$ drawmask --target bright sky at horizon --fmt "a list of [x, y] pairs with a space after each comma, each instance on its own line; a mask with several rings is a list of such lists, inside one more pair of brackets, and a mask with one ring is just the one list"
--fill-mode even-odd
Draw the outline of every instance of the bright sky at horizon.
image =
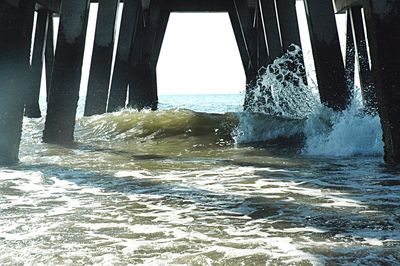
[[[245, 76], [238, 49], [231, 24], [227, 13], [172, 13], [169, 21], [157, 67], [158, 91], [160, 95], [167, 94], [215, 94], [238, 93], [243, 92], [245, 88]], [[91, 4], [83, 67], [80, 96], [86, 95], [86, 91], [94, 39], [97, 11], [97, 4]], [[298, 17], [306, 68], [310, 77], [315, 82], [312, 54], [303, 1], [297, 1], [297, 7]], [[345, 44], [346, 15], [336, 15], [341, 43]], [[117, 26], [121, 18], [122, 8], [119, 8]], [[45, 90], [45, 82], [42, 82], [42, 94]], [[56, 34], [58, 27], [58, 18], [55, 22]], [[116, 29], [116, 44], [118, 39], [118, 29]]]
[[159, 94], [181, 94], [224, 93], [238, 93], [244, 90], [246, 80], [239, 52], [232, 27], [227, 13], [172, 13], [170, 17], [160, 56], [157, 68]]
[[[159, 94], [188, 94], [239, 93], [245, 90], [245, 76], [233, 30], [227, 13], [172, 13], [168, 25], [157, 68]], [[303, 0], [296, 3], [303, 52], [305, 56], [305, 62], [311, 84], [316, 83], [311, 46]], [[345, 44], [346, 15], [336, 15], [341, 44]], [[344, 54], [344, 46], [342, 46]]]

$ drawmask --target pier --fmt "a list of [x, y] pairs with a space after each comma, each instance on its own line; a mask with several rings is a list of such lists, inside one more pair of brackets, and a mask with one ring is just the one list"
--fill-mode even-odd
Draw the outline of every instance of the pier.
[[[301, 47], [299, 27], [296, 12], [296, 0], [99, 0], [95, 1], [87, 0], [74, 1], [68, 0], [3, 0], [0, 5], [0, 164], [6, 165], [18, 162], [19, 145], [21, 137], [23, 115], [34, 118], [42, 116], [38, 103], [43, 64], [46, 70], [47, 102], [47, 112], [43, 138], [44, 143], [67, 144], [74, 142], [75, 119], [81, 79], [83, 57], [90, 5], [98, 2], [98, 11], [94, 44], [85, 107], [85, 116], [115, 111], [125, 107], [156, 110], [158, 104], [156, 67], [171, 12], [225, 12], [229, 15], [246, 77], [246, 94], [250, 94], [260, 68], [266, 66], [285, 53], [292, 43]], [[385, 0], [335, 0], [304, 0], [321, 103], [337, 111], [345, 110], [349, 103], [354, 89], [354, 63], [358, 60], [363, 100], [366, 113], [379, 113], [381, 120], [385, 145], [385, 161], [389, 163], [400, 163], [400, 53], [398, 49], [400, 42], [400, 2]], [[334, 13], [344, 13], [348, 15], [346, 61], [343, 60]], [[53, 19], [56, 15], [60, 20], [55, 53], [53, 41]], [[121, 24], [116, 26], [116, 13], [123, 5]], [[115, 39], [116, 28], [120, 31], [119, 38]], [[114, 55], [113, 43], [118, 45]], [[37, 12], [36, 26], [33, 18]]]

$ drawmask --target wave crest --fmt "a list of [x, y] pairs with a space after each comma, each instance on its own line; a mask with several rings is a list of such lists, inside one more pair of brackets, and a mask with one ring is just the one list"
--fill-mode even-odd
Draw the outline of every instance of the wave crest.
[[82, 139], [88, 140], [117, 141], [156, 139], [164, 139], [174, 137], [184, 138], [197, 137], [205, 137], [227, 141], [232, 141], [231, 133], [238, 126], [238, 119], [233, 113], [217, 114], [196, 112], [185, 109], [177, 109], [163, 110], [154, 112], [150, 111], [143, 111], [139, 112], [131, 109], [125, 109], [118, 112], [89, 117], [85, 117], [78, 120], [79, 129], [77, 131]]

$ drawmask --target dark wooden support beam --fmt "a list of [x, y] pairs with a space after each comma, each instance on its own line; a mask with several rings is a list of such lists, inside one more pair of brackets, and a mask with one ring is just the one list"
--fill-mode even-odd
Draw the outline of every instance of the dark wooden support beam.
[[156, 68], [170, 14], [163, 1], [157, 1], [152, 1], [148, 10], [144, 11], [145, 25], [138, 25], [142, 26], [135, 37], [132, 53], [131, 62], [132, 70], [131, 79], [129, 85], [129, 106], [138, 109], [149, 108], [153, 110], [157, 109], [158, 104], [157, 85]]
[[229, 12], [229, 15], [238, 48], [240, 55], [243, 67], [244, 68], [247, 82], [249, 81], [250, 72], [252, 72], [251, 67], [252, 69], [252, 64], [249, 52], [244, 35], [242, 31], [242, 29], [239, 18], [238, 17], [235, 10]]
[[259, 69], [262, 67], [267, 65], [269, 61], [268, 47], [267, 46], [265, 30], [260, 10], [260, 6], [258, 6], [256, 10], [256, 20], [257, 40], [257, 68]]
[[37, 10], [42, 9], [44, 9], [55, 13], [59, 13], [61, 4], [61, 0], [35, 0], [36, 4], [36, 6]]
[[116, 18], [119, 0], [99, 0], [98, 11], [96, 26], [95, 36], [89, 79], [84, 114], [86, 116], [105, 113], [107, 105], [109, 87], [112, 61], [114, 45], [115, 27]]
[[39, 98], [41, 83], [43, 64], [44, 50], [46, 33], [48, 13], [46, 10], [39, 10], [37, 13], [37, 17], [35, 34], [33, 51], [31, 67], [30, 66], [31, 74], [31, 81], [29, 89], [27, 93], [25, 109], [25, 115], [30, 118], [37, 118], [41, 117], [41, 113], [39, 103]]
[[355, 47], [354, 43], [353, 32], [351, 22], [351, 15], [349, 10], [348, 9], [347, 15], [347, 19], [346, 38], [346, 46], [345, 67], [345, 71], [346, 83], [350, 90], [352, 91], [354, 90], [355, 80]]
[[229, 10], [229, 14], [232, 25], [241, 56], [245, 71], [247, 83], [255, 79], [258, 70], [256, 66], [257, 56], [257, 44], [256, 31], [253, 25], [254, 18], [250, 12], [249, 7], [246, 1], [236, 0], [230, 0]]
[[128, 107], [134, 108], [139, 110], [144, 108], [145, 89], [146, 84], [144, 84], [143, 80], [146, 75], [143, 70], [142, 63], [143, 53], [145, 41], [145, 35], [146, 33], [144, 29], [145, 25], [145, 17], [143, 9], [141, 7], [138, 17], [141, 18], [136, 21], [135, 30], [135, 35], [133, 36], [131, 49], [130, 60], [130, 67], [129, 88], [129, 92]]
[[[285, 52], [289, 49], [290, 45], [294, 44], [302, 48], [301, 41], [298, 20], [296, 8], [296, 0], [275, 0], [278, 16], [281, 37], [282, 47], [283, 51]], [[305, 68], [303, 55], [299, 55], [300, 61], [298, 65], [302, 66], [303, 69], [301, 74], [302, 78], [304, 84], [307, 85], [307, 77]]]
[[47, 34], [46, 35], [45, 56], [46, 81], [46, 101], [48, 102], [50, 92], [51, 80], [52, 73], [54, 60], [54, 29], [53, 14], [52, 12], [48, 12]]
[[301, 43], [300, 34], [297, 16], [296, 5], [296, 0], [277, 0], [276, 3], [279, 20], [281, 37], [283, 50], [286, 51], [291, 44], [294, 44], [301, 47]]
[[282, 55], [283, 50], [282, 49], [281, 40], [278, 23], [275, 4], [275, 0], [259, 0], [258, 4], [260, 8], [262, 20], [263, 21], [266, 35], [268, 49], [270, 58], [270, 62], [271, 62], [278, 57]]
[[141, 8], [141, 1], [135, 0], [125, 0], [123, 10], [118, 43], [117, 50], [111, 84], [108, 102], [107, 112], [113, 112], [125, 107], [127, 96], [127, 92], [129, 80], [129, 64], [132, 41], [134, 35], [137, 22], [142, 17], [139, 17], [139, 11]]
[[249, 105], [249, 99], [252, 99], [253, 90], [258, 70], [257, 67], [257, 32], [254, 26], [254, 17], [250, 11], [247, 1], [234, 0], [230, 0], [229, 10], [229, 14], [236, 40], [239, 50], [244, 68], [246, 77], [246, 89], [244, 105], [245, 110]]
[[255, 10], [257, 6], [257, 1], [259, 0], [245, 0], [247, 3], [250, 9], [254, 11]]
[[379, 111], [383, 132], [385, 156], [385, 161], [391, 163], [400, 163], [400, 89], [400, 63], [400, 53], [398, 49], [400, 45], [400, 1], [378, 0], [370, 0], [370, 6], [366, 6], [366, 17], [368, 29], [368, 37], [374, 77], [376, 84]]
[[338, 13], [343, 13], [348, 9], [354, 6], [362, 6], [364, 2], [367, 2], [364, 0], [334, 0], [333, 3], [334, 1], [335, 12]]
[[167, 27], [170, 15], [170, 12], [162, 12], [158, 14], [155, 15], [157, 16], [154, 31], [155, 36], [154, 39], [153, 50], [152, 48], [150, 59], [150, 63], [155, 66], [157, 65], [162, 46], [162, 45]]
[[1, 1], [0, 4], [0, 98], [0, 165], [5, 165], [14, 164], [18, 162], [19, 147], [21, 136], [25, 94], [29, 85], [30, 75], [29, 71], [31, 40], [33, 23], [34, 5], [33, 0], [22, 0], [18, 1]]
[[346, 85], [343, 60], [341, 52], [334, 12], [333, 8], [332, 1], [311, 0], [304, 0], [309, 28], [310, 36], [314, 59], [321, 102], [327, 106], [336, 110], [344, 110], [349, 104], [351, 96], [351, 92]]
[[169, 19], [169, 12], [164, 12], [166, 3], [162, 0], [151, 0], [150, 6], [147, 17], [148, 19], [144, 30], [145, 34], [145, 38], [142, 61], [142, 65], [144, 68], [144, 73], [146, 76], [144, 79], [145, 83], [142, 90], [146, 92], [143, 101], [144, 108], [150, 108], [153, 110], [157, 109], [158, 105], [157, 79], [156, 72], [156, 68], [162, 44]]
[[66, 144], [73, 142], [75, 119], [78, 100], [85, 43], [87, 24], [90, 2], [89, 0], [76, 1], [62, 0], [61, 7], [60, 21], [52, 78], [44, 132], [43, 141], [47, 143]]
[[377, 105], [376, 87], [373, 81], [371, 69], [369, 62], [367, 45], [365, 35], [364, 26], [361, 7], [352, 7], [349, 11], [351, 14], [351, 21], [357, 50], [359, 67], [359, 72], [360, 82], [364, 104], [367, 111], [372, 113], [376, 113], [378, 108]]
[[[178, 0], [164, 0], [164, 5], [163, 9], [170, 12], [227, 12], [227, 0], [189, 0], [191, 1], [185, 0], [186, 1]], [[152, 5], [151, 1], [149, 5]]]

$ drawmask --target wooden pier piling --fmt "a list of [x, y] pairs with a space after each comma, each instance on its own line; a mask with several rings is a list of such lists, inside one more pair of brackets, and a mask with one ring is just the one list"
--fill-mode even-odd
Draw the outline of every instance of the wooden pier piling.
[[296, 0], [276, 0], [276, 6], [279, 19], [280, 32], [282, 44], [283, 51], [287, 50], [292, 43], [300, 47], [301, 47], [301, 43], [300, 34], [297, 15], [296, 6]]
[[30, 76], [29, 68], [30, 62], [30, 52], [34, 10], [34, 4], [33, 0], [21, 0], [17, 1], [4, 1], [0, 2], [0, 96], [0, 165], [5, 165], [17, 163], [21, 136], [24, 105], [24, 101], [29, 84]]
[[269, 58], [269, 64], [276, 58], [282, 55], [283, 52], [281, 43], [281, 39], [279, 31], [279, 27], [277, 17], [275, 4], [275, 0], [259, 0], [258, 4], [260, 9], [262, 20], [264, 24], [265, 31], [267, 43]]
[[37, 13], [37, 18], [32, 59], [30, 70], [31, 74], [31, 80], [30, 87], [27, 93], [25, 109], [25, 115], [30, 118], [37, 118], [41, 117], [41, 112], [39, 104], [39, 98], [41, 83], [43, 64], [44, 51], [46, 34], [47, 27], [48, 13], [46, 10], [39, 10]]
[[131, 50], [132, 40], [135, 34], [136, 25], [138, 20], [143, 19], [140, 17], [141, 1], [133, 0], [125, 0], [122, 15], [120, 30], [115, 61], [108, 101], [107, 112], [113, 112], [125, 107], [127, 98], [127, 93], [129, 81], [129, 75], [130, 71], [129, 64]]
[[254, 18], [247, 2], [236, 0], [230, 0], [228, 7], [228, 11], [231, 22], [240, 54], [246, 77], [246, 90], [244, 104], [244, 109], [248, 110], [249, 102], [253, 96], [253, 86], [256, 79], [258, 69], [257, 66], [257, 31], [253, 24]]
[[248, 84], [255, 79], [257, 73], [256, 62], [256, 46], [257, 48], [256, 39], [256, 34], [255, 30], [253, 26], [253, 17], [250, 12], [250, 8], [246, 2], [237, 0], [231, 0], [229, 4], [229, 14], [231, 22], [237, 42], [243, 65], [246, 77], [246, 83]]
[[400, 100], [400, 63], [400, 54], [399, 50], [400, 42], [400, 1], [378, 0], [371, 0], [366, 12], [367, 26], [369, 27], [368, 36], [373, 71], [376, 84], [379, 111], [383, 132], [385, 160], [390, 163], [400, 163], [400, 110], [399, 106]]
[[[279, 0], [275, 2], [279, 20], [279, 26], [282, 45], [282, 49], [285, 53], [292, 44], [302, 48], [301, 40], [296, 7], [296, 0]], [[299, 57], [300, 62], [296, 62], [294, 66], [301, 66], [302, 68], [298, 73], [302, 78], [303, 84], [306, 85], [308, 84], [306, 71], [304, 62], [303, 53]]]
[[115, 26], [116, 18], [119, 2], [119, 0], [99, 0], [95, 37], [92, 56], [86, 99], [84, 113], [85, 116], [89, 116], [97, 114], [102, 114], [106, 112], [109, 88], [114, 46]]
[[84, 50], [87, 24], [90, 0], [75, 1], [63, 0], [61, 6], [60, 22], [53, 69], [49, 99], [47, 109], [47, 113], [43, 137], [43, 141], [48, 143], [65, 144], [71, 143], [74, 139], [73, 135], [74, 131], [76, 111], [78, 101]]
[[347, 12], [347, 18], [346, 25], [347, 23], [346, 32], [346, 45], [345, 66], [345, 71], [346, 85], [348, 86], [349, 90], [353, 91], [355, 88], [355, 50], [354, 39], [351, 20], [351, 14], [349, 9]]
[[48, 102], [50, 92], [51, 80], [52, 73], [53, 69], [54, 57], [54, 39], [53, 14], [50, 10], [48, 13], [47, 33], [46, 34], [45, 56], [45, 60], [46, 80], [46, 102]]
[[358, 60], [360, 82], [364, 105], [367, 111], [371, 113], [377, 113], [377, 101], [376, 90], [375, 86], [373, 82], [371, 68], [369, 62], [367, 45], [365, 35], [364, 26], [361, 7], [352, 7], [349, 11], [351, 15], [351, 22], [353, 30], [355, 43], [356, 43], [357, 56]]
[[313, 54], [321, 102], [327, 106], [335, 110], [344, 110], [348, 105], [352, 94], [346, 85], [345, 79], [344, 66], [340, 46], [332, 1], [310, 0], [304, 0]]
[[256, 11], [256, 19], [255, 17], [256, 23], [257, 45], [257, 68], [259, 69], [264, 66], [268, 64], [269, 60], [269, 57], [267, 43], [266, 38], [265, 29], [262, 16], [261, 15], [261, 10], [260, 5], [258, 5]]
[[128, 106], [132, 108], [142, 109], [144, 106], [143, 99], [145, 96], [141, 94], [144, 90], [141, 88], [143, 88], [142, 78], [144, 77], [143, 72], [141, 65], [142, 61], [143, 48], [145, 40], [144, 31], [144, 27], [145, 25], [143, 9], [141, 6], [138, 16], [140, 19], [137, 20], [135, 24], [135, 33], [133, 37], [132, 42], [130, 58], [129, 65], [130, 63], [129, 92]]
[[156, 68], [162, 44], [167, 26], [170, 12], [164, 6], [163, 0], [153, 0], [150, 4], [149, 8], [143, 11], [144, 19], [144, 26], [142, 29], [141, 34], [137, 34], [136, 39], [138, 37], [137, 44], [134, 46], [139, 48], [139, 42], [142, 46], [140, 50], [141, 54], [137, 53], [134, 53], [131, 59], [132, 70], [131, 81], [129, 85], [129, 106], [139, 109], [148, 108], [156, 110], [158, 106], [157, 79], [156, 72]]

